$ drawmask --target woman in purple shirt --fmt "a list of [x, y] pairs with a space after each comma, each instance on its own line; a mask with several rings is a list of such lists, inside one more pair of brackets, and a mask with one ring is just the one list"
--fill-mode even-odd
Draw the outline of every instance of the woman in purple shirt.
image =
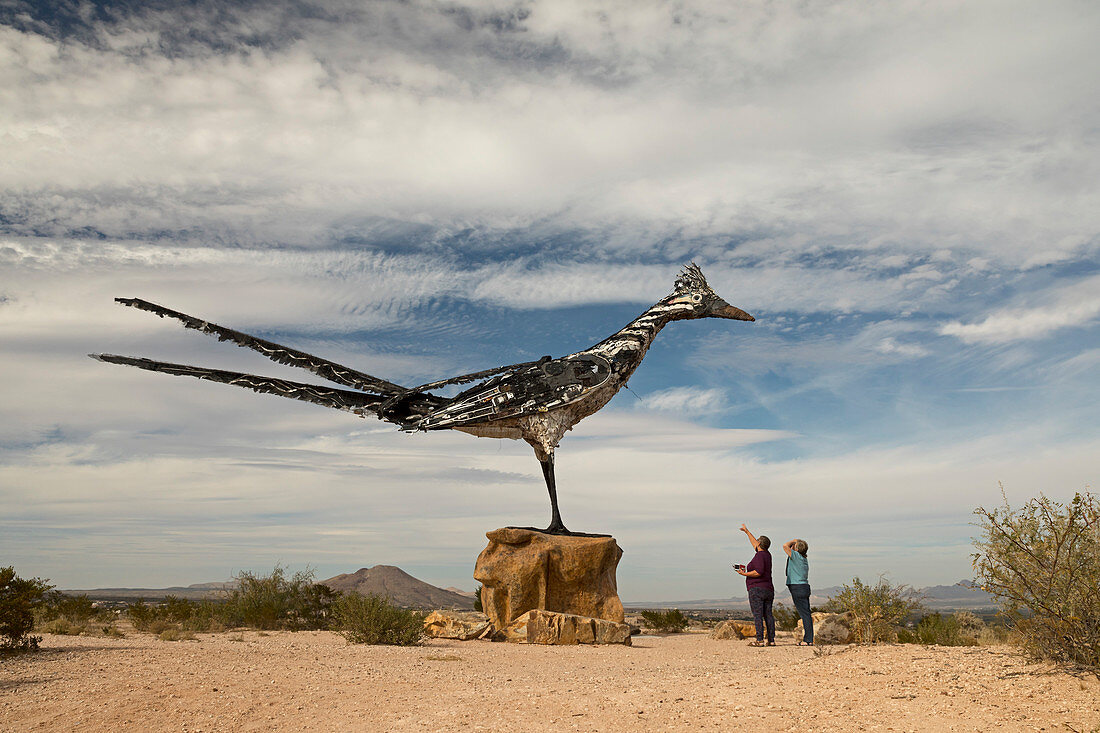
[[772, 581], [772, 559], [769, 552], [770, 540], [767, 536], [754, 537], [744, 523], [740, 528], [747, 536], [756, 553], [747, 566], [734, 566], [735, 571], [746, 578], [749, 603], [754, 617], [756, 632], [756, 640], [750, 646], [765, 646], [764, 631], [766, 625], [768, 646], [775, 646], [775, 623], [773, 614], [774, 588]]

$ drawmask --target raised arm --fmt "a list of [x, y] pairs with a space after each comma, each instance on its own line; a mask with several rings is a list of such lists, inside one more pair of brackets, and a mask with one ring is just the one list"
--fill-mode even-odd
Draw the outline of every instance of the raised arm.
[[796, 544], [796, 540], [792, 539], [783, 545], [783, 549], [789, 557], [792, 556], [793, 549], [795, 544]]
[[740, 526], [740, 530], [746, 534], [750, 543], [755, 550], [759, 551], [758, 540], [751, 532], [744, 523]]

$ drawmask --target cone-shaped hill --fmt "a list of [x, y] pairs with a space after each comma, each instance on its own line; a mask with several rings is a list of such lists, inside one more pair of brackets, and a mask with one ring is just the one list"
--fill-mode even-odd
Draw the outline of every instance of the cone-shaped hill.
[[395, 566], [377, 565], [370, 568], [362, 568], [354, 573], [338, 575], [318, 582], [339, 591], [387, 596], [396, 604], [405, 607], [424, 609], [472, 609], [474, 602], [473, 598], [436, 587], [414, 577]]

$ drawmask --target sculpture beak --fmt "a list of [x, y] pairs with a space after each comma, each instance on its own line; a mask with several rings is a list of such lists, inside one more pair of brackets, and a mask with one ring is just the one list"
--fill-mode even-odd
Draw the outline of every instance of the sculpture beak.
[[720, 298], [718, 298], [712, 303], [708, 316], [713, 317], [725, 318], [744, 321], [755, 321], [754, 317], [748, 313], [736, 307], [730, 305]]

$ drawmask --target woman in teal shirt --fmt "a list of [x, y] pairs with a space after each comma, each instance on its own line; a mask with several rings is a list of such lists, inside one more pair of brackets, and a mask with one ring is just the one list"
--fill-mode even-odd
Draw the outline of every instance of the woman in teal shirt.
[[795, 608], [802, 620], [804, 631], [803, 639], [797, 645], [813, 645], [813, 622], [810, 606], [810, 586], [808, 582], [808, 545], [804, 539], [793, 539], [784, 544], [783, 548], [788, 556], [786, 567], [786, 583], [791, 594]]

